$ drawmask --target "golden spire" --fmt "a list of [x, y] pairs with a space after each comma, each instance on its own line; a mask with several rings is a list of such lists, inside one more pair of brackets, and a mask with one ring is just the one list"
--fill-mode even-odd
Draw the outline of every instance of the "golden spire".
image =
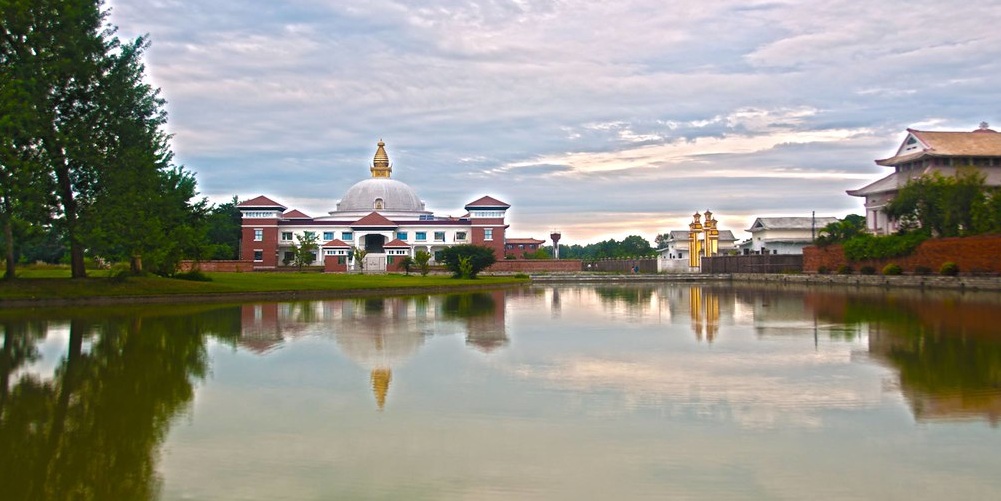
[[377, 144], [378, 147], [374, 157], [373, 164], [370, 169], [373, 178], [391, 178], [392, 167], [387, 154], [384, 148], [385, 144], [381, 139]]
[[371, 381], [377, 404], [380, 411], [383, 410], [388, 392], [389, 386], [391, 379], [391, 369], [383, 367], [383, 368], [374, 368], [371, 373]]

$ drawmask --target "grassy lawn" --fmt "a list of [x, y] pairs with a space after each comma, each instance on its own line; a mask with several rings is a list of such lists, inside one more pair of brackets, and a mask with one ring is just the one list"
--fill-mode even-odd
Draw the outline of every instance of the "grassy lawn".
[[87, 279], [69, 279], [69, 270], [58, 268], [26, 268], [18, 272], [16, 281], [0, 281], [0, 300], [47, 299], [72, 299], [102, 297], [146, 296], [281, 292], [290, 291], [354, 291], [388, 289], [441, 289], [473, 285], [486, 286], [526, 282], [525, 278], [483, 276], [474, 280], [461, 280], [439, 275], [430, 276], [390, 274], [380, 275], [359, 275], [283, 272], [207, 273], [212, 282], [198, 282], [152, 276], [128, 278], [124, 280], [111, 278], [107, 271], [90, 271]]

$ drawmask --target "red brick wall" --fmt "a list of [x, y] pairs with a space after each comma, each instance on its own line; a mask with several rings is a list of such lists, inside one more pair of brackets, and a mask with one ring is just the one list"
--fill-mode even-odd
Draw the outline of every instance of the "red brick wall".
[[[246, 272], [253, 271], [253, 263], [249, 261], [237, 260], [218, 260], [214, 261], [203, 261], [198, 263], [198, 269], [204, 272]], [[179, 263], [179, 271], [184, 272], [191, 271], [194, 267], [195, 261], [186, 260]]]
[[344, 264], [338, 264], [338, 257], [342, 257], [346, 258], [348, 256], [335, 256], [324, 256], [324, 272], [330, 273], [331, 272], [347, 272], [347, 259]]
[[538, 272], [578, 272], [582, 270], [582, 262], [579, 260], [528, 260], [523, 259], [505, 260], [498, 260], [485, 271], [494, 273], [501, 272], [521, 273]]
[[909, 256], [879, 260], [848, 262], [840, 245], [831, 245], [827, 247], [808, 247], [804, 249], [804, 272], [814, 273], [822, 266], [834, 271], [843, 264], [851, 265], [856, 271], [863, 266], [873, 266], [878, 272], [887, 264], [894, 263], [900, 266], [906, 272], [912, 272], [918, 267], [925, 267], [937, 273], [943, 263], [948, 262], [956, 263], [961, 273], [1001, 273], [1001, 235], [931, 239], [924, 242]]
[[[279, 264], [277, 254], [279, 233], [277, 225], [277, 219], [247, 219], [242, 222], [241, 260], [254, 261], [254, 250], [263, 250], [263, 261], [255, 263], [260, 267], [275, 267]], [[254, 241], [254, 231], [260, 227], [263, 231], [263, 241]]]

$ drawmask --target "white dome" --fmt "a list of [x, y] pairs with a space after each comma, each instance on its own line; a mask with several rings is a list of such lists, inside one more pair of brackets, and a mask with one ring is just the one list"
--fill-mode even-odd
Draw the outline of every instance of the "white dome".
[[356, 211], [368, 213], [373, 211], [384, 212], [424, 212], [424, 205], [414, 190], [407, 184], [388, 178], [371, 178], [359, 182], [351, 187], [337, 205], [337, 212], [352, 212]]

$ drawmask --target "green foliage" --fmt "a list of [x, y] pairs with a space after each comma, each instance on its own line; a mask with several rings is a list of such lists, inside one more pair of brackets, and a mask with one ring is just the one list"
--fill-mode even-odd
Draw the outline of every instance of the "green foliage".
[[816, 240], [817, 245], [824, 246], [834, 243], [841, 243], [855, 237], [866, 233], [866, 220], [864, 216], [853, 214], [847, 216], [843, 219], [829, 224], [820, 230], [820, 235]]
[[203, 282], [211, 282], [212, 278], [208, 276], [199, 270], [195, 269], [187, 272], [177, 273], [172, 276], [172, 278], [183, 280]]
[[849, 275], [853, 273], [854, 271], [853, 267], [849, 265], [845, 264], [842, 264], [838, 266], [837, 270], [837, 274], [842, 275]]
[[407, 275], [416, 267], [416, 263], [413, 257], [409, 256], [403, 256], [399, 262], [401, 269], [402, 267]]
[[296, 236], [297, 244], [293, 244], [293, 264], [301, 271], [303, 267], [313, 263], [318, 249], [318, 238], [314, 232], [306, 232]]
[[955, 276], [960, 272], [959, 268], [957, 264], [953, 262], [944, 262], [939, 269], [939, 273], [944, 276]]
[[207, 258], [213, 260], [229, 260], [238, 259], [242, 220], [240, 211], [237, 206], [239, 202], [238, 197], [234, 196], [230, 202], [218, 205], [208, 209], [205, 219], [207, 244], [209, 245]]
[[870, 265], [863, 265], [859, 270], [860, 274], [865, 275], [874, 275], [876, 271], [875, 267], [874, 267]]
[[[533, 252], [525, 252], [523, 255], [524, 258], [529, 259], [551, 259], [552, 255], [550, 254], [549, 250], [543, 247], [544, 248], [540, 248]], [[507, 256], [504, 257], [507, 258]]]
[[494, 263], [496, 259], [493, 249], [487, 247], [469, 244], [464, 244], [445, 248], [441, 253], [443, 263], [453, 274], [453, 278], [475, 278], [482, 271]]
[[[560, 251], [559, 255], [561, 259], [576, 259], [591, 260], [608, 258], [653, 256], [657, 253], [648, 241], [639, 236], [633, 235], [627, 237], [620, 242], [612, 239], [583, 246], [578, 244], [570, 245], [560, 245]], [[546, 246], [546, 250], [551, 256], [553, 250], [552, 246]]]
[[886, 211], [889, 216], [897, 220], [904, 231], [921, 231], [935, 237], [948, 237], [981, 234], [1001, 231], [1001, 190], [985, 187], [985, 175], [974, 167], [966, 167], [958, 170], [955, 176], [947, 177], [936, 172], [913, 179], [899, 191], [896, 197], [887, 204]]
[[883, 267], [882, 272], [883, 275], [895, 276], [896, 275], [901, 275], [903, 269], [898, 265], [894, 263], [890, 263]]
[[364, 261], [366, 256], [368, 252], [360, 247], [355, 247], [353, 253], [354, 259], [359, 270], [364, 270]]
[[414, 259], [415, 263], [422, 277], [423, 276], [427, 276], [430, 270], [430, 261], [432, 257], [431, 253], [425, 250], [418, 250], [415, 252]]
[[876, 236], [869, 234], [858, 235], [844, 242], [843, 247], [846, 258], [851, 261], [855, 261], [894, 258], [909, 255], [928, 237], [924, 234], [920, 233], [903, 234], [882, 236]]

